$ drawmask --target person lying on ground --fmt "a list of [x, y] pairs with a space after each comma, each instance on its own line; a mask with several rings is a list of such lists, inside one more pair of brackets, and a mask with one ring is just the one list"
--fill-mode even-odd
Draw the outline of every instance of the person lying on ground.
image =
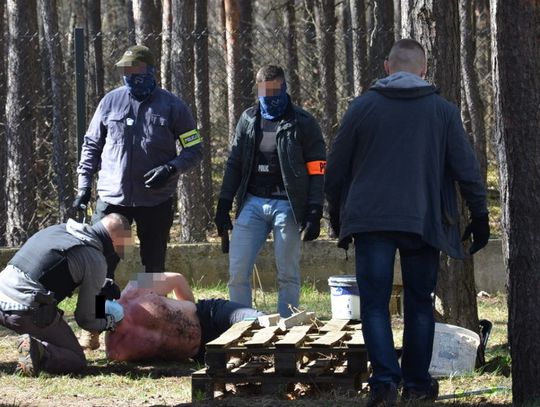
[[[191, 358], [200, 362], [204, 361], [205, 344], [217, 338], [236, 322], [265, 314], [238, 303], [222, 299], [202, 299], [196, 302], [191, 288], [182, 274], [166, 272], [149, 274], [139, 273], [136, 280], [129, 281], [124, 289], [118, 302], [123, 306], [124, 317], [113, 332], [107, 334], [105, 340], [107, 357], [112, 360], [123, 361], [164, 360], [179, 361]], [[175, 298], [167, 297], [171, 292]]]

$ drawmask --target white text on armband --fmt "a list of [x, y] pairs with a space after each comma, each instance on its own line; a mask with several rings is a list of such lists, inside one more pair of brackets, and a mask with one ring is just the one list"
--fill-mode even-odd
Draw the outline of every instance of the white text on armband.
[[180, 135], [179, 138], [180, 143], [183, 148], [185, 148], [193, 146], [202, 142], [200, 135], [197, 129], [194, 129]]

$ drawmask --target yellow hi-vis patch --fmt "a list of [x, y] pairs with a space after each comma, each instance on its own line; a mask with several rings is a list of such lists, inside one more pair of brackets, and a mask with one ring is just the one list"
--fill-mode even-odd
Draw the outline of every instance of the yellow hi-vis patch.
[[183, 148], [185, 148], [193, 146], [202, 142], [200, 135], [197, 129], [194, 129], [180, 135], [179, 136], [179, 140]]

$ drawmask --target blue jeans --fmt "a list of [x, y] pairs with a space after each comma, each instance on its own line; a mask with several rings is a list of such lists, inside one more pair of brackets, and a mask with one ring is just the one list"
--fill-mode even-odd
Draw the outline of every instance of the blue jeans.
[[251, 280], [252, 273], [256, 258], [271, 231], [273, 232], [278, 288], [278, 311], [283, 318], [291, 315], [289, 304], [295, 307], [299, 306], [300, 282], [300, 271], [299, 267], [301, 242], [299, 229], [294, 217], [289, 201], [285, 200], [262, 198], [248, 194], [246, 201], [234, 225], [232, 232], [229, 255], [229, 269], [230, 277], [228, 285], [230, 300], [251, 307], [252, 303]]
[[[369, 382], [371, 386], [391, 381], [398, 385], [402, 379], [404, 387], [425, 390], [429, 389], [431, 380], [428, 370], [431, 361], [434, 333], [434, 314], [431, 294], [435, 289], [439, 264], [439, 251], [423, 242], [419, 235], [401, 232], [374, 232], [355, 234], [356, 275], [360, 294], [362, 329], [373, 371]], [[400, 251], [400, 256], [404, 293], [404, 318], [403, 353], [400, 367], [394, 346], [389, 310], [389, 302], [392, 292], [394, 263], [396, 250]]]

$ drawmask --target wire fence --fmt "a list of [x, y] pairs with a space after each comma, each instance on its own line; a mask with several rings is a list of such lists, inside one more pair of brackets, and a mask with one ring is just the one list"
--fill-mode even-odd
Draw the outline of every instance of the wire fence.
[[[28, 45], [37, 46], [24, 62], [30, 68], [24, 71], [36, 76], [34, 81], [29, 76], [24, 94], [27, 99], [20, 101], [19, 109], [27, 109], [24, 126], [2, 126], [2, 145], [0, 149], [1, 177], [6, 180], [0, 193], [0, 245], [18, 245], [39, 229], [78, 216], [73, 210], [61, 210], [70, 206], [76, 191], [77, 141], [76, 126], [74, 57], [72, 35], [63, 35], [59, 38], [65, 55], [61, 79], [67, 104], [63, 125], [58, 134], [53, 131], [53, 93], [50, 80], [51, 68], [48, 64], [48, 55], [42, 37], [39, 42], [28, 38]], [[249, 90], [242, 101], [246, 107], [256, 100], [253, 72], [264, 64], [270, 63], [283, 66], [287, 72], [289, 89], [295, 102], [311, 112], [319, 121], [330, 139], [354, 93], [347, 47], [347, 33], [340, 33], [332, 49], [319, 49], [313, 33], [296, 30], [295, 37], [297, 60], [291, 59], [290, 45], [291, 33], [283, 29], [270, 29], [262, 27], [252, 29], [250, 51], [252, 55], [252, 66], [243, 63], [242, 88]], [[229, 126], [227, 96], [227, 67], [225, 37], [222, 32], [207, 32], [208, 41], [210, 128], [202, 137], [211, 141], [211, 166], [214, 197], [218, 192], [229, 147]], [[122, 84], [121, 74], [113, 67], [134, 37], [125, 33], [103, 32], [98, 35], [102, 43], [103, 61], [103, 90], [106, 92]], [[485, 123], [489, 135], [493, 132], [493, 113], [489, 108], [492, 98], [489, 56], [484, 54], [489, 48], [489, 34], [478, 37], [477, 55], [481, 90], [486, 108]], [[87, 47], [85, 55], [86, 83], [86, 118], [88, 123], [101, 96], [97, 80], [100, 74], [96, 69], [96, 59], [91, 47]], [[320, 61], [321, 53], [329, 53], [335, 64], [334, 94], [330, 99], [322, 90]], [[4, 124], [10, 114], [5, 91], [0, 91], [1, 102], [6, 105], [6, 117], [1, 117]], [[329, 105], [335, 108], [335, 116], [329, 124], [325, 113]], [[64, 179], [62, 187], [69, 186], [69, 197], [61, 193], [59, 185], [60, 174]], [[2, 74], [0, 80], [9, 87], [12, 76]], [[57, 151], [65, 151], [65, 158], [59, 168]], [[197, 116], [195, 102], [188, 101], [193, 113]], [[24, 208], [28, 209], [26, 216], [16, 215]], [[87, 45], [92, 43], [96, 38], [87, 38]], [[16, 228], [21, 236], [12, 237]], [[3, 63], [8, 67], [7, 54]], [[194, 41], [201, 39], [193, 34]], [[171, 43], [172, 50], [178, 45]], [[171, 71], [178, 68], [170, 65]], [[179, 232], [173, 231], [175, 237]]]

